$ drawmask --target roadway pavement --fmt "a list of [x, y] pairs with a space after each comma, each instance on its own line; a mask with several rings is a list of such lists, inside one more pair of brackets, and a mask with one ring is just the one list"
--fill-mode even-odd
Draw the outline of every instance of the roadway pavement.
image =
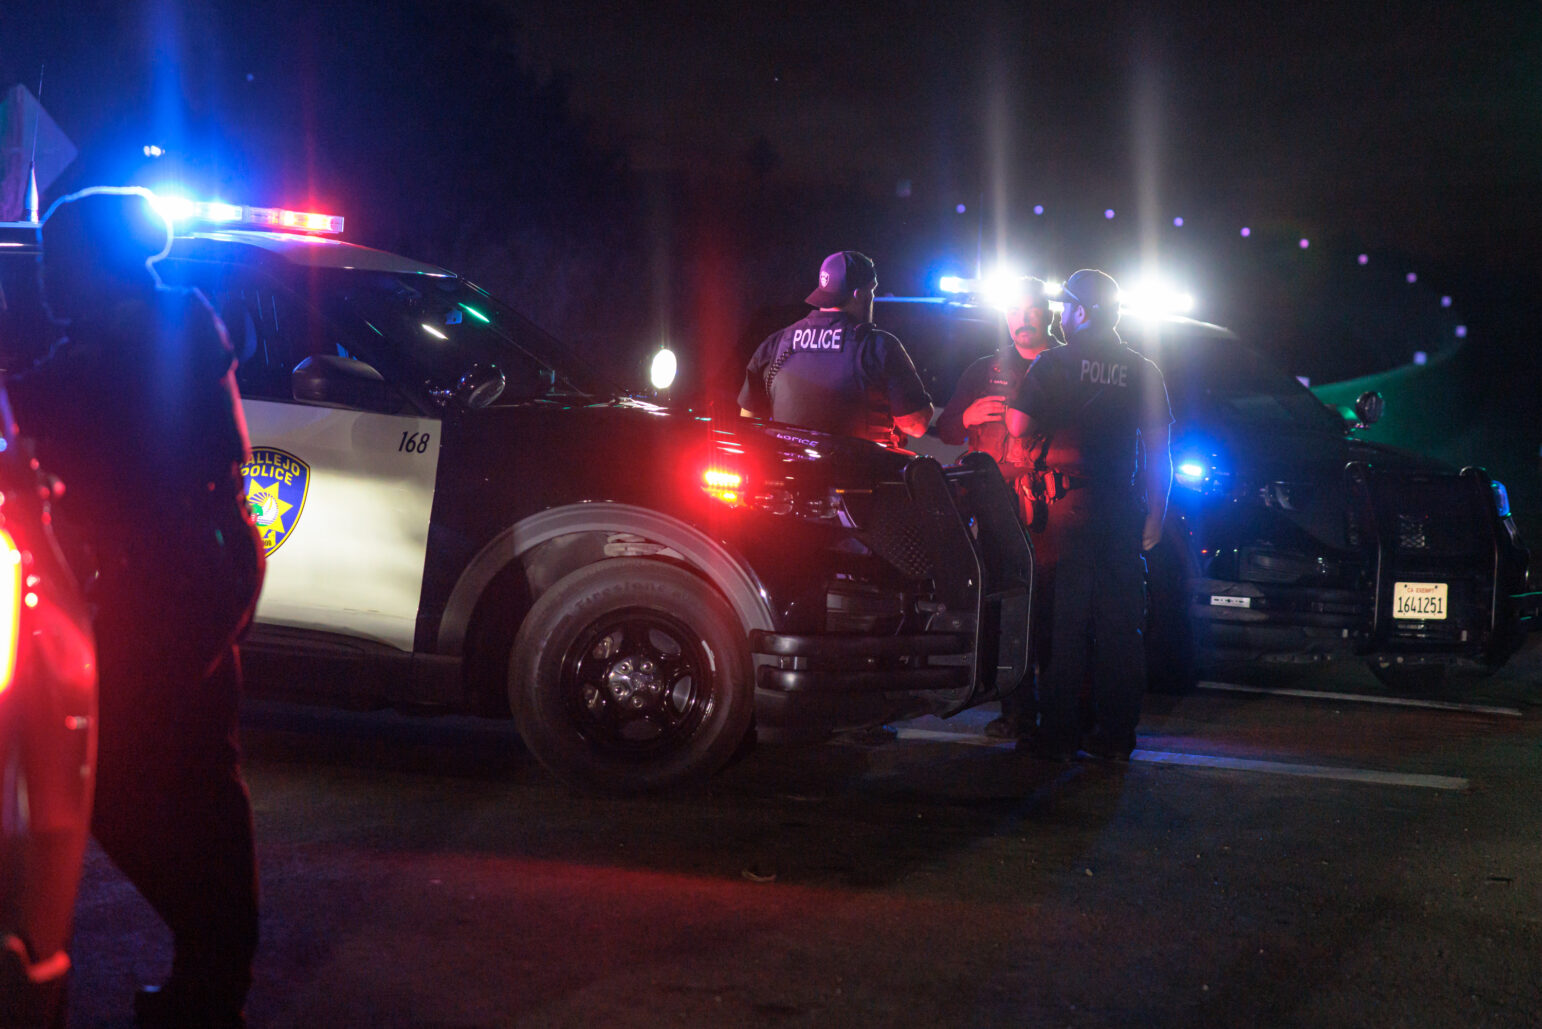
[[[1535, 1026], [1542, 1003], [1542, 648], [1537, 640], [1494, 677], [1458, 677], [1436, 694], [1395, 698], [1359, 666], [1229, 670], [1186, 698], [1150, 698], [1136, 757], [1128, 764], [1035, 764], [981, 734], [991, 709], [904, 724], [892, 744], [760, 748], [701, 788], [631, 801], [580, 796], [554, 784], [528, 757], [506, 723], [248, 704], [244, 728], [264, 887], [263, 944], [249, 1011], [254, 1026], [1123, 1026], [1128, 1025]], [[78, 907], [72, 1026], [127, 1027], [131, 989], [163, 975], [170, 948], [153, 915], [93, 848]]]

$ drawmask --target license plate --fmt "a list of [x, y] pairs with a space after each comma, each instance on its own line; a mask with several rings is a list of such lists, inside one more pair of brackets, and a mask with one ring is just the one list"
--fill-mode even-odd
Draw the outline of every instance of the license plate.
[[1443, 620], [1447, 618], [1448, 583], [1395, 582], [1393, 594], [1393, 618], [1398, 619], [1423, 620]]

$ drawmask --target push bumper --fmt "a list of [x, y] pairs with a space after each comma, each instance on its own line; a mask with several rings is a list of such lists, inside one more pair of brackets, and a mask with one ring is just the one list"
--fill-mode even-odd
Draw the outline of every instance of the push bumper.
[[1016, 515], [1015, 498], [991, 458], [973, 454], [960, 465], [944, 470], [932, 457], [917, 457], [905, 468], [903, 497], [897, 502], [912, 525], [933, 589], [916, 607], [926, 623], [923, 631], [881, 636], [846, 633], [788, 634], [762, 631], [751, 634], [750, 645], [757, 664], [758, 712], [822, 707], [817, 697], [941, 692], [939, 713], [950, 713], [1017, 687], [1027, 670], [1033, 558], [1031, 548]]

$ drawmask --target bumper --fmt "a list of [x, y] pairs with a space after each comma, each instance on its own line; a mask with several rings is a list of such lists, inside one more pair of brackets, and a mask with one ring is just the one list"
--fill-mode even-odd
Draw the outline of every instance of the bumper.
[[945, 471], [932, 458], [917, 457], [905, 468], [904, 489], [892, 502], [913, 530], [911, 546], [920, 550], [925, 588], [914, 599], [907, 623], [920, 629], [879, 636], [853, 633], [792, 634], [757, 632], [749, 640], [756, 665], [757, 725], [763, 729], [806, 727], [828, 729], [867, 724], [909, 712], [948, 714], [1017, 688], [1027, 669], [1033, 554], [1016, 514], [1015, 498], [989, 457], [973, 457]]

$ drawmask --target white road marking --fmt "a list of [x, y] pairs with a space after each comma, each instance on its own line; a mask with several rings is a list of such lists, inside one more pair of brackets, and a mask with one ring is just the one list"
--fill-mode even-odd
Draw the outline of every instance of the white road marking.
[[1247, 771], [1388, 785], [1396, 785], [1455, 791], [1465, 791], [1470, 784], [1466, 778], [1434, 775], [1399, 773], [1362, 769], [1294, 764], [1260, 760], [1142, 750], [1138, 749], [1132, 755], [1132, 760], [1199, 767]]
[[[1463, 792], [1469, 787], [1469, 780], [1461, 777], [1391, 772], [1377, 770], [1297, 764], [1273, 761], [1137, 749], [1131, 756], [1131, 761], [1246, 771], [1385, 785], [1393, 785]], [[995, 739], [976, 733], [964, 733], [902, 727], [897, 728], [898, 738], [1005, 749], [1014, 747], [1016, 741]]]
[[981, 733], [964, 733], [912, 728], [901, 726], [897, 728], [898, 738], [903, 739], [912, 739], [937, 742], [948, 742], [968, 745], [1009, 749], [1014, 748], [1017, 741], [1013, 738], [999, 739], [986, 736]]
[[1202, 681], [1197, 684], [1199, 688], [1220, 691], [1264, 694], [1330, 700], [1475, 713], [1518, 718], [1523, 717], [1523, 711], [1514, 708], [1418, 699], [1308, 690], [1267, 688], [1218, 682]]

